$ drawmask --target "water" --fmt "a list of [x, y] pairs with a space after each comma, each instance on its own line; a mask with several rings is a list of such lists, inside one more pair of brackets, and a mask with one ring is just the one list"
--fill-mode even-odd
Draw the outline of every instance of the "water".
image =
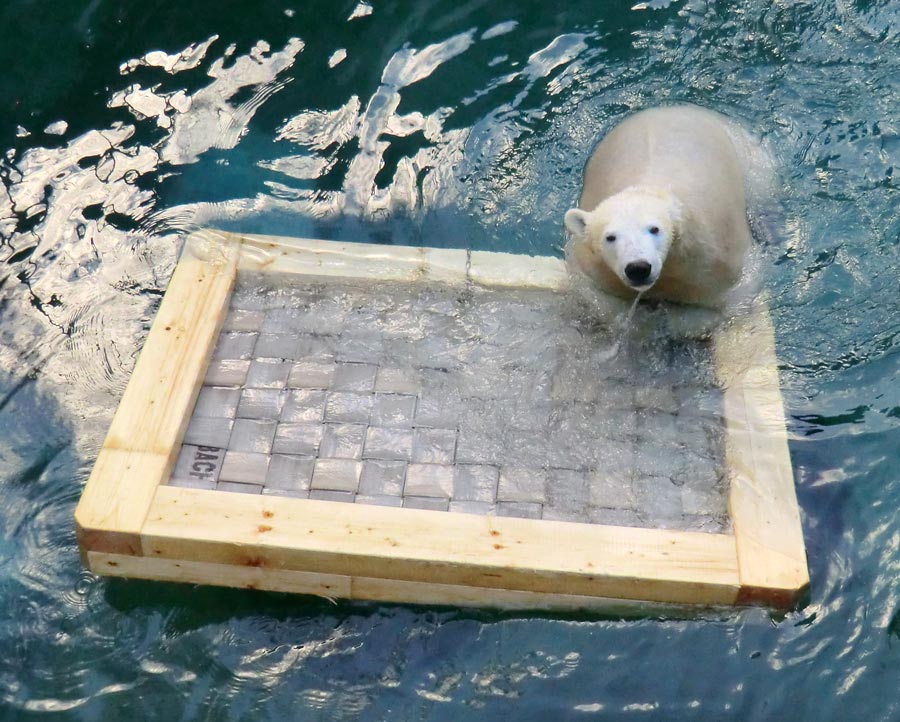
[[616, 324], [619, 328], [614, 340], [608, 349], [602, 352], [598, 356], [598, 360], [602, 366], [616, 358], [624, 341], [628, 338], [629, 332], [633, 332], [631, 325], [632, 319], [640, 301], [642, 293], [638, 293], [628, 308], [624, 315], [616, 320]]
[[[886, 0], [795, 3], [691, 2], [524, 7], [518, 3], [346, 3], [334, 5], [76, 2], [43, 4], [12, 0], [2, 7], [0, 147], [4, 154], [0, 200], [0, 487], [0, 719], [462, 719], [830, 719], [891, 720], [900, 718], [896, 688], [900, 649], [900, 430], [897, 185], [900, 11]], [[80, 570], [71, 514], [175, 260], [180, 233], [206, 223], [256, 232], [548, 253], [562, 246], [562, 214], [577, 199], [580, 169], [599, 130], [632, 109], [666, 101], [691, 101], [742, 118], [769, 142], [779, 160], [789, 239], [768, 249], [767, 275], [812, 579], [808, 603], [782, 618], [754, 609], [689, 619], [554, 619], [443, 609], [331, 603], [266, 594], [99, 580]]]
[[[641, 336], [628, 326], [636, 301], [613, 333], [587, 312], [582, 295], [545, 288], [488, 288], [475, 283], [452, 285], [321, 278], [270, 273], [239, 273], [228, 311], [169, 483], [175, 486], [506, 516], [715, 532], [729, 531], [721, 390], [716, 384], [711, 345], [673, 340], [668, 334]], [[615, 362], [608, 351], [630, 333], [634, 340]]]

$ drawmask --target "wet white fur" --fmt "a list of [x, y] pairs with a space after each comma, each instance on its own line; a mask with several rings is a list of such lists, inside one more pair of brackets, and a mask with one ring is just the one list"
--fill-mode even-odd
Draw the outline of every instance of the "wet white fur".
[[633, 287], [641, 291], [650, 288], [658, 279], [675, 233], [681, 222], [681, 204], [671, 193], [649, 191], [638, 187], [630, 187], [605, 200], [592, 212], [571, 208], [565, 215], [565, 226], [574, 238], [582, 238], [626, 286], [634, 286], [626, 275], [625, 269], [630, 263], [643, 261], [650, 264], [651, 271], [646, 283]]
[[[691, 329], [709, 329], [733, 299], [753, 243], [748, 220], [747, 202], [772, 194], [773, 166], [765, 150], [739, 125], [716, 113], [688, 105], [650, 109], [633, 115], [612, 129], [595, 149], [585, 169], [583, 190], [578, 208], [567, 211], [564, 222], [571, 238], [568, 250], [569, 261], [608, 297], [599, 303], [614, 314], [623, 311], [635, 294], [679, 304], [671, 322], [688, 335], [703, 335]], [[651, 264], [650, 279], [637, 287], [625, 275], [625, 266], [638, 260]]]

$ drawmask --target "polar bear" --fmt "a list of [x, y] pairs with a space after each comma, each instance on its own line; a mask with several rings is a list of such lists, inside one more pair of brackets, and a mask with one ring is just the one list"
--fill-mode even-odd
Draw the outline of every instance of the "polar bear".
[[747, 195], [764, 192], [759, 183], [770, 183], [771, 164], [766, 153], [741, 127], [718, 113], [692, 106], [673, 106], [648, 109], [630, 116], [611, 130], [599, 143], [585, 167], [583, 188], [578, 207], [565, 213], [565, 225], [571, 237], [569, 255], [573, 264], [606, 293], [628, 300], [638, 296], [713, 310], [716, 318], [738, 282], [753, 240], [748, 219]]

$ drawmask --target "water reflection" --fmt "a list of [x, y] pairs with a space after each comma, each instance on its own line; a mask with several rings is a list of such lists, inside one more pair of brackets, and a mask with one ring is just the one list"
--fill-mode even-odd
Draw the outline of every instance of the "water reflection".
[[[6, 258], [18, 268], [19, 288], [6, 287], [7, 312], [22, 320], [6, 326], [2, 360], [11, 368], [14, 358], [31, 358], [44, 366], [43, 375], [88, 390], [118, 392], [177, 251], [177, 234], [201, 225], [222, 224], [275, 211], [329, 221], [346, 215], [373, 219], [435, 211], [464, 204], [474, 156], [483, 165], [508, 152], [520, 131], [512, 115], [538, 81], [560, 67], [575, 68], [574, 62], [586, 49], [585, 34], [564, 34], [530, 55], [523, 68], [488, 81], [484, 94], [520, 78], [525, 82], [514, 98], [471, 127], [445, 128], [455, 109], [443, 105], [430, 112], [400, 112], [402, 91], [430, 77], [440, 66], [470, 50], [477, 37], [474, 29], [421, 48], [405, 46], [388, 57], [379, 86], [365, 103], [355, 94], [336, 110], [305, 110], [286, 119], [277, 130], [274, 143], [297, 149], [256, 163], [271, 176], [265, 183], [267, 193], [215, 202], [183, 203], [160, 208], [154, 186], [213, 150], [228, 151], [241, 144], [257, 111], [292, 79], [288, 72], [303, 51], [304, 41], [293, 38], [278, 50], [261, 40], [243, 55], [231, 44], [211, 61], [207, 58], [221, 42], [217, 34], [172, 53], [155, 50], [120, 64], [122, 80], [151, 72], [148, 81], [131, 83], [111, 93], [107, 107], [126, 109], [134, 123], [116, 122], [49, 147], [33, 146], [18, 155], [10, 149], [3, 171], [5, 193], [0, 194], [0, 226]], [[208, 82], [197, 90], [172, 87], [166, 76], [195, 73], [203, 67]], [[514, 32], [517, 24], [510, 20], [483, 31], [482, 42]], [[393, 146], [414, 138], [412, 153], [385, 159]], [[78, 392], [65, 398], [80, 410], [91, 402]], [[163, 133], [154, 143], [142, 142], [150, 125]], [[351, 17], [364, 17], [372, 8], [361, 3]], [[65, 120], [47, 131], [66, 135]], [[551, 93], [560, 92], [566, 82], [558, 75]], [[489, 211], [492, 202], [480, 198], [481, 211]], [[393, 174], [382, 181], [386, 166]]]

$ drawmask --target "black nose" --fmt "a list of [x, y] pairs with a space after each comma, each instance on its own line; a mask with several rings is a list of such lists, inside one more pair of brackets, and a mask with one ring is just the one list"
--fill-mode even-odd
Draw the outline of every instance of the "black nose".
[[625, 267], [625, 274], [629, 280], [635, 285], [641, 285], [645, 284], [651, 273], [651, 264], [645, 261], [638, 261], [629, 263]]

